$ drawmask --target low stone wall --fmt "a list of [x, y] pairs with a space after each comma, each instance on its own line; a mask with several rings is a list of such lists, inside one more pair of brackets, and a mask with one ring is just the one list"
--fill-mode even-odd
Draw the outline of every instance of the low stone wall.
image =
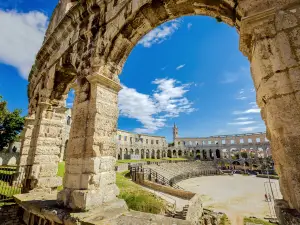
[[18, 159], [19, 161], [20, 153], [0, 153], [0, 166], [3, 165], [17, 165]]
[[0, 224], [3, 225], [19, 225], [23, 224], [19, 219], [19, 215], [20, 209], [18, 205], [7, 205], [5, 206], [1, 206], [0, 209]]
[[175, 184], [183, 180], [185, 180], [196, 177], [204, 176], [208, 176], [221, 175], [222, 173], [218, 170], [208, 170], [204, 171], [198, 171], [186, 173], [175, 176], [171, 179], [170, 178], [170, 183]]
[[144, 186], [150, 188], [154, 190], [168, 194], [184, 199], [188, 200], [192, 199], [195, 195], [195, 193], [182, 190], [175, 189], [170, 187], [166, 186], [151, 182], [152, 181], [144, 180], [144, 182], [140, 183]]

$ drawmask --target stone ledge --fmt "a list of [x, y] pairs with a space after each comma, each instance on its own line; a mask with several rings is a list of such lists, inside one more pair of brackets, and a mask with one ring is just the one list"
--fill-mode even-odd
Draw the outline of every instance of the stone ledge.
[[24, 209], [23, 220], [27, 225], [31, 224], [31, 221], [35, 220], [51, 222], [56, 224], [75, 225], [105, 225], [109, 224], [120, 225], [152, 225], [154, 224], [159, 225], [191, 225], [189, 221], [165, 217], [162, 215], [158, 215], [133, 211], [129, 211], [124, 200], [119, 199], [106, 203], [95, 209], [85, 212], [73, 212], [68, 209], [59, 207], [56, 201], [56, 194], [30, 193], [28, 194], [23, 194], [15, 195], [14, 198], [19, 206]]

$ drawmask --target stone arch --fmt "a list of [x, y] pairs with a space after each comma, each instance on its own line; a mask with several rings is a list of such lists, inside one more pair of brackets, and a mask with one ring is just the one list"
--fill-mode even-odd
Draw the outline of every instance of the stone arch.
[[154, 149], [151, 151], [151, 159], [155, 159], [156, 155], [156, 153]]
[[168, 158], [172, 158], [172, 150], [169, 149], [167, 152], [167, 156]]
[[148, 148], [146, 151], [146, 158], [149, 159], [151, 157], [150, 152], [150, 150]]
[[209, 158], [207, 158], [207, 154], [206, 150], [203, 149], [202, 152], [202, 158], [206, 160]]
[[210, 149], [209, 152], [209, 159], [214, 159], [214, 155], [212, 149]]
[[[201, 1], [188, 0], [184, 1], [159, 0], [118, 2], [114, 1], [107, 2], [90, 0], [73, 2], [69, 0], [62, 0], [54, 13], [41, 50], [37, 54], [35, 63], [29, 76], [29, 86], [28, 90], [29, 102], [29, 116], [37, 118], [37, 127], [40, 123], [41, 115], [48, 116], [50, 120], [57, 120], [56, 116], [51, 117], [51, 113], [42, 113], [48, 110], [55, 112], [54, 108], [62, 105], [61, 100], [70, 83], [76, 78], [77, 92], [74, 106], [75, 110], [75, 124], [72, 124], [69, 150], [80, 147], [75, 144], [81, 142], [75, 137], [79, 136], [84, 140], [80, 150], [68, 151], [67, 157], [74, 158], [89, 158], [96, 155], [100, 157], [109, 155], [115, 157], [115, 150], [113, 140], [116, 130], [116, 121], [118, 117], [117, 106], [117, 93], [120, 89], [118, 76], [128, 55], [142, 36], [163, 22], [186, 15], [206, 15], [214, 17], [236, 27], [240, 34], [240, 50], [250, 59], [252, 75], [257, 93], [257, 102], [261, 109], [261, 114], [267, 125], [267, 137], [272, 143], [272, 153], [280, 179], [283, 196], [290, 206], [300, 211], [300, 181], [300, 174], [294, 171], [299, 171], [300, 166], [297, 160], [300, 144], [297, 139], [300, 128], [299, 98], [297, 94], [300, 89], [300, 85], [297, 79], [299, 72], [298, 39], [299, 19], [298, 15], [299, 5], [299, 0], [278, 1], [274, 0], [269, 0], [267, 5], [264, 0], [252, 1], [248, 0], [240, 1], [229, 0]], [[72, 188], [71, 182], [65, 182], [62, 199], [70, 199], [69, 192]], [[99, 97], [106, 100], [101, 102], [114, 112], [109, 115], [102, 107], [97, 107]], [[99, 114], [112, 122], [111, 126], [103, 127], [99, 119]], [[87, 184], [80, 184], [77, 190], [84, 190], [88, 193], [93, 192], [95, 187], [87, 188]], [[75, 78], [60, 74], [68, 74], [64, 69], [71, 70], [70, 74], [76, 72]], [[70, 201], [65, 201], [68, 207], [78, 207]], [[93, 127], [101, 127], [103, 132], [94, 132]], [[66, 167], [76, 167], [75, 160]], [[102, 171], [92, 171], [88, 176], [100, 173]], [[82, 170], [77, 176], [83, 176]], [[54, 89], [55, 84], [59, 84], [57, 89]], [[72, 176], [66, 172], [65, 177]], [[105, 91], [103, 86], [108, 87]], [[283, 118], [294, 118], [288, 120]]]
[[120, 148], [118, 154], [118, 160], [122, 160], [123, 158], [123, 152], [122, 148]]
[[221, 152], [218, 148], [216, 151], [216, 158], [220, 159], [221, 157]]
[[139, 155], [140, 153], [139, 149], [136, 149], [135, 151], [135, 155]]
[[161, 158], [161, 152], [162, 151], [158, 150], [156, 152], [156, 158], [159, 159]]
[[145, 150], [143, 149], [141, 149], [141, 159], [144, 159], [145, 157]]
[[132, 155], [134, 154], [134, 150], [132, 149], [131, 148], [129, 154]]
[[178, 156], [181, 157], [183, 156], [182, 151], [183, 150], [178, 150]]
[[174, 150], [172, 152], [172, 157], [177, 157], [177, 152], [178, 151]]

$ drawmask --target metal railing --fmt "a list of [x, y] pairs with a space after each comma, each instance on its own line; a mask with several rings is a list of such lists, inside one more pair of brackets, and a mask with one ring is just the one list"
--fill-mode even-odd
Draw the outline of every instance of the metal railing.
[[148, 168], [136, 167], [131, 167], [130, 171], [131, 175], [133, 181], [136, 181], [136, 173], [143, 173], [144, 175], [144, 179], [166, 186], [169, 186], [176, 189], [183, 190], [183, 188], [182, 188], [171, 181], [165, 177], [158, 173], [152, 169]]
[[23, 166], [18, 168], [17, 166], [0, 166], [0, 205], [13, 201], [13, 195], [23, 193], [25, 192], [26, 183], [28, 179], [31, 169], [32, 166]]

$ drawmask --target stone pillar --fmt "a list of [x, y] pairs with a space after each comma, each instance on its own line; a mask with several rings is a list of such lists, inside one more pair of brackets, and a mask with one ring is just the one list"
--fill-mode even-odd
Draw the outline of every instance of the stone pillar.
[[255, 87], [257, 92], [257, 102], [261, 110], [262, 117], [267, 126], [267, 138], [271, 141], [272, 153], [276, 170], [280, 178], [280, 188], [284, 198], [288, 203], [290, 207], [300, 211], [300, 140], [299, 136], [300, 132], [300, 8], [299, 4], [295, 4], [281, 8], [273, 8], [261, 13], [243, 19], [241, 26], [241, 49], [248, 57], [251, 63], [251, 69]]
[[64, 190], [58, 194], [58, 202], [67, 207], [78, 210], [87, 210], [92, 208], [114, 200], [119, 193], [116, 183], [116, 174], [114, 170], [115, 161], [116, 144], [114, 140], [117, 130], [118, 108], [118, 93], [121, 88], [120, 84], [104, 76], [99, 74], [86, 77], [88, 81], [83, 78], [75, 88], [75, 99], [73, 109], [73, 119], [67, 151], [66, 164], [66, 170], [64, 178]]
[[22, 141], [21, 139], [20, 157], [18, 161], [18, 165], [17, 172], [18, 170], [18, 175], [14, 178], [15, 182], [22, 182], [24, 187], [24, 191], [26, 192], [30, 190], [30, 182], [28, 182], [27, 178], [28, 178], [31, 171], [31, 167], [33, 163], [33, 152], [31, 148], [30, 150], [30, 146], [32, 139], [32, 138], [35, 122], [35, 115], [32, 115], [25, 118], [23, 132], [22, 130], [21, 137]]
[[23, 131], [22, 132], [22, 137], [20, 153], [19, 166], [20, 167], [33, 164], [33, 154], [31, 150], [30, 152], [30, 145], [32, 138], [33, 131], [35, 122], [35, 116], [33, 115], [29, 117], [27, 117], [25, 118]]
[[[30, 177], [30, 185], [29, 189], [33, 191], [37, 191], [49, 193], [56, 191], [56, 188], [62, 184], [62, 180], [57, 174], [59, 158], [61, 147], [66, 108], [55, 108], [51, 105], [47, 103], [39, 103], [36, 115], [34, 126], [32, 133], [28, 158], [32, 157], [32, 167]], [[24, 151], [26, 146], [23, 146], [23, 153]]]

